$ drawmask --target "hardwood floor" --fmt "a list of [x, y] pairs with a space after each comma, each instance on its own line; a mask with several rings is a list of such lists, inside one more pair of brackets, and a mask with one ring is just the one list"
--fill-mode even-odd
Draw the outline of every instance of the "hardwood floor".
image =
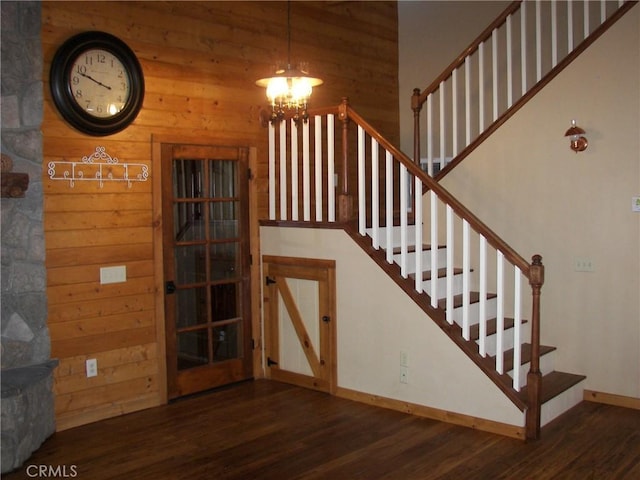
[[[369, 479], [581, 479], [640, 479], [640, 411], [594, 403], [584, 402], [544, 429], [541, 441], [529, 443], [366, 405], [281, 383], [260, 380], [247, 382], [210, 393], [181, 400], [168, 405], [56, 433], [17, 471], [2, 477], [6, 480], [34, 478], [34, 464], [66, 468], [66, 477], [91, 480], [236, 479], [329, 479], [334, 480]], [[58, 469], [58, 478], [63, 478], [63, 469]]]

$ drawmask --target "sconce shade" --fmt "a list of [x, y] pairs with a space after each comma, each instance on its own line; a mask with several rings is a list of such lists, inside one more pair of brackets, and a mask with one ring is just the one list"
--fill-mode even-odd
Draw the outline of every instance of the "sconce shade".
[[583, 136], [586, 134], [585, 130], [580, 127], [576, 125], [576, 121], [572, 120], [571, 126], [565, 133], [565, 137], [569, 137], [570, 143], [570, 148], [575, 152], [583, 151], [587, 148], [588, 144], [587, 139]]

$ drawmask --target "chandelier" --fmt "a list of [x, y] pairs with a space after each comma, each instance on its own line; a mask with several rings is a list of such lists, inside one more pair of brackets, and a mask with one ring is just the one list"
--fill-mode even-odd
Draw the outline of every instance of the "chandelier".
[[288, 55], [286, 68], [277, 68], [273, 76], [257, 80], [255, 85], [266, 88], [266, 94], [272, 106], [271, 121], [282, 120], [288, 112], [293, 114], [293, 119], [297, 122], [301, 120], [306, 122], [308, 118], [307, 108], [313, 87], [321, 85], [323, 81], [318, 78], [311, 77], [305, 64], [299, 64], [296, 69], [291, 66], [291, 29], [290, 0], [287, 3], [287, 27]]

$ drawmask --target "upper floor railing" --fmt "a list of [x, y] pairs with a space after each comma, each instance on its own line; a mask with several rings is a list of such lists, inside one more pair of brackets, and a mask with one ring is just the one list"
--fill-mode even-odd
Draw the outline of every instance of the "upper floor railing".
[[474, 150], [478, 145], [523, 105], [637, 2], [633, 1], [611, 0], [557, 1], [526, 0], [512, 2], [425, 90], [415, 89], [412, 98], [412, 108], [414, 112], [414, 160], [433, 176], [440, 178]]

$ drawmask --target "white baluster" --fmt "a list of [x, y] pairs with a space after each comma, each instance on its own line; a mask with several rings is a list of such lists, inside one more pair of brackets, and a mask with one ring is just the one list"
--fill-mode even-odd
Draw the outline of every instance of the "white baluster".
[[498, 250], [497, 253], [497, 261], [496, 270], [497, 279], [496, 283], [497, 297], [496, 335], [496, 341], [497, 345], [496, 352], [496, 369], [498, 373], [503, 374], [504, 372], [504, 344], [503, 340], [504, 334], [504, 254]]
[[524, 95], [527, 91], [527, 55], [526, 14], [527, 3], [523, 2], [520, 9], [521, 15], [521, 83], [521, 95]]
[[437, 259], [439, 247], [438, 234], [438, 198], [435, 192], [431, 189], [430, 194], [430, 205], [431, 209], [430, 214], [430, 257], [431, 281], [430, 286], [431, 306], [435, 309], [438, 305], [438, 264]]
[[428, 174], [433, 177], [433, 100], [433, 95], [429, 94], [427, 98], [427, 158]]
[[452, 73], [452, 157], [456, 156], [458, 152], [458, 122], [457, 99], [457, 94], [458, 90], [457, 81], [457, 69], [454, 69]]
[[365, 162], [365, 130], [360, 126], [358, 126], [358, 150], [357, 154], [358, 162], [358, 188], [359, 210], [358, 214], [359, 216], [359, 232], [364, 237], [366, 228], [366, 211]]
[[386, 259], [389, 264], [393, 264], [393, 242], [392, 238], [393, 228], [393, 155], [388, 151], [386, 151], [386, 165], [385, 172], [386, 188], [385, 187], [386, 194], [385, 211], [386, 219], [386, 226], [385, 230], [386, 236]]
[[492, 80], [493, 88], [493, 122], [498, 118], [498, 52], [498, 40], [497, 29], [494, 29], [492, 33], [492, 74], [493, 82]]
[[552, 0], [550, 5], [551, 9], [551, 25], [552, 61], [552, 67], [556, 67], [558, 60], [558, 37], [557, 14], [557, 4], [556, 0]]
[[462, 324], [463, 337], [466, 341], [470, 339], [470, 321], [469, 317], [470, 301], [470, 272], [471, 268], [470, 263], [470, 230], [469, 223], [465, 220], [463, 220], [463, 326]]
[[286, 121], [282, 120], [279, 132], [280, 136], [280, 220], [287, 220], [287, 170], [286, 163], [287, 159], [286, 138]]
[[[303, 217], [304, 221], [310, 221], [310, 151], [309, 122], [303, 123], [303, 178], [302, 182], [303, 186]], [[317, 146], [317, 139], [316, 144]]]
[[601, 20], [601, 24], [605, 22], [606, 18], [606, 2], [603, 0], [601, 0], [600, 5]]
[[487, 265], [486, 238], [482, 235], [480, 235], [479, 242], [479, 351], [481, 356], [486, 357], [486, 339], [487, 333], [486, 324], [487, 320], [486, 309], [487, 281]]
[[447, 204], [446, 213], [446, 229], [447, 227], [446, 256], [447, 261], [446, 270], [446, 281], [447, 285], [446, 300], [446, 318], [449, 324], [453, 324], [453, 309], [454, 305], [453, 300], [453, 274], [454, 252], [454, 235], [453, 214], [453, 210], [451, 206]]
[[379, 205], [380, 201], [379, 194], [379, 151], [378, 142], [373, 138], [371, 138], [371, 208], [372, 236], [373, 246], [376, 250], [379, 249]]
[[573, 44], [573, 5], [572, 0], [567, 0], [567, 37], [568, 53], [572, 52], [574, 47]]
[[478, 69], [479, 73], [478, 77], [479, 107], [478, 111], [479, 117], [479, 131], [481, 134], [484, 130], [484, 63], [484, 41], [478, 45], [478, 56], [479, 60], [478, 65]]
[[535, 8], [536, 18], [536, 81], [540, 81], [542, 74], [542, 36], [541, 31], [542, 27], [541, 23], [541, 4], [540, 0], [536, 0]]
[[471, 75], [471, 57], [469, 54], [465, 59], [465, 133], [465, 147], [471, 143]]
[[400, 221], [401, 243], [401, 256], [400, 260], [401, 274], [403, 278], [407, 278], [407, 259], [408, 255], [407, 232], [408, 190], [408, 174], [406, 166], [404, 164], [400, 164]]
[[[517, 366], [521, 364], [521, 277], [521, 272], [518, 267], [514, 267], [514, 323], [513, 327], [514, 343], [514, 366]], [[520, 391], [520, 368], [516, 368], [514, 371], [513, 386], [516, 391]]]
[[442, 169], [445, 165], [446, 151], [446, 126], [445, 103], [446, 94], [445, 83], [443, 80], [440, 84], [439, 96], [440, 102], [440, 166]]
[[276, 184], [275, 159], [276, 155], [275, 150], [275, 125], [270, 122], [268, 126], [269, 146], [268, 158], [269, 170], [269, 220], [276, 220]]
[[327, 167], [328, 185], [328, 222], [335, 222], [335, 197], [336, 193], [335, 170], [335, 157], [334, 134], [334, 114], [327, 115], [327, 155], [328, 163]]
[[315, 150], [314, 154], [315, 158], [314, 160], [315, 172], [315, 215], [316, 221], [322, 221], [323, 215], [323, 188], [322, 190], [323, 183], [322, 166], [323, 162], [322, 141], [322, 117], [318, 115], [315, 118], [315, 132], [314, 136]]
[[292, 119], [291, 124], [291, 186], [292, 216], [292, 220], [297, 221], [299, 220], [298, 215], [298, 134], [296, 122]]
[[415, 234], [415, 248], [416, 252], [415, 257], [415, 288], [418, 293], [422, 293], [423, 289], [423, 269], [422, 246], [423, 248], [422, 233], [423, 213], [422, 206], [422, 183], [418, 176], [414, 176], [414, 196], [415, 204], [414, 208]]
[[506, 20], [506, 26], [507, 60], [507, 108], [511, 107], [513, 103], [513, 80], [512, 37], [512, 16], [513, 15], [509, 14]]
[[589, 9], [589, 0], [584, 0], [583, 17], [583, 34], [585, 39], [588, 37], [590, 28]]

